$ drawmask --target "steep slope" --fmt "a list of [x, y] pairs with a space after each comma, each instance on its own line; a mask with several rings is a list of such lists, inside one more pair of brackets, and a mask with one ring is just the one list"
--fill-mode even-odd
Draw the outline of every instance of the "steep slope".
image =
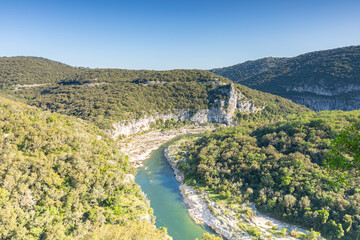
[[252, 61], [246, 61], [246, 62], [227, 67], [222, 68], [218, 68], [210, 70], [210, 71], [227, 78], [232, 80], [235, 82], [242, 82], [252, 78], [253, 77], [264, 72], [270, 71], [270, 68], [274, 68], [279, 65], [284, 63], [289, 59], [285, 58], [276, 58], [270, 57], [268, 58], [264, 58]]
[[116, 143], [100, 129], [85, 121], [68, 116], [42, 111], [36, 108], [0, 97], [0, 239], [99, 239], [92, 233], [106, 231], [112, 240], [111, 233], [126, 236], [130, 239], [146, 235], [148, 239], [166, 239], [166, 234], [152, 226], [152, 211], [140, 188], [131, 178], [135, 171], [125, 157], [117, 151]]
[[317, 230], [330, 239], [357, 239], [359, 232], [360, 220], [359, 216], [360, 208], [360, 179], [359, 175], [350, 176], [347, 172], [325, 170], [323, 164], [330, 149], [330, 143], [339, 133], [341, 129], [354, 123], [360, 121], [360, 110], [348, 112], [339, 111], [312, 113], [290, 118], [285, 121], [261, 125], [256, 123], [234, 128], [225, 128], [203, 136], [192, 143], [183, 144], [183, 149], [187, 153], [177, 157], [180, 161], [178, 168], [184, 172], [185, 182], [208, 192], [216, 202], [224, 201], [230, 204], [241, 204], [250, 201], [255, 203], [258, 209], [281, 220]]
[[[269, 94], [265, 94], [236, 84], [231, 84], [230, 80], [206, 71], [198, 70], [180, 70], [162, 71], [107, 69], [75, 69], [76, 73], [70, 73], [61, 80], [45, 85], [16, 89], [10, 87], [2, 89], [2, 92], [25, 100], [28, 104], [35, 105], [44, 109], [75, 116], [92, 121], [102, 128], [111, 130], [114, 136], [133, 134], [139, 131], [147, 130], [152, 127], [161, 124], [165, 121], [192, 121], [202, 123], [206, 122], [221, 123], [229, 125], [233, 124], [245, 114], [268, 116], [273, 115], [282, 115], [307, 111], [309, 110], [284, 99], [275, 97]], [[20, 83], [26, 80], [18, 79]], [[13, 81], [14, 86], [19, 83]], [[42, 82], [34, 82], [38, 84]]]
[[335, 109], [348, 110], [360, 109], [360, 45], [329, 50], [313, 52], [305, 54], [292, 58], [266, 58], [254, 61], [250, 61], [229, 67], [214, 69], [210, 71], [255, 89], [278, 95], [292, 100], [297, 103], [302, 104], [314, 110], [331, 110]]

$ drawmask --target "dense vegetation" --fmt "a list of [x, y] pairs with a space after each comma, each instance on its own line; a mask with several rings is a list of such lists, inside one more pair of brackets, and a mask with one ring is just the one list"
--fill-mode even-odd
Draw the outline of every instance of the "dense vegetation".
[[263, 121], [269, 122], [279, 120], [289, 115], [297, 114], [297, 115], [309, 112], [310, 110], [306, 108], [301, 105], [295, 104], [290, 100], [274, 95], [267, 93], [251, 89], [242, 85], [237, 84], [236, 87], [240, 93], [253, 101], [255, 106], [263, 106], [264, 108], [263, 110], [259, 111], [255, 114], [252, 114], [239, 112], [236, 114], [236, 118], [240, 123], [244, 121]]
[[[0, 239], [166, 239], [166, 231], [157, 229], [146, 218], [152, 216], [150, 207], [136, 184], [126, 178], [135, 171], [124, 156], [118, 151], [116, 143], [99, 128], [110, 128], [113, 122], [160, 113], [167, 113], [182, 109], [194, 111], [211, 107], [216, 99], [226, 100], [226, 96], [219, 91], [229, 87], [229, 80], [206, 71], [194, 70], [150, 71], [146, 70], [96, 69], [76, 68], [42, 58], [16, 57], [12, 58], [0, 58], [0, 93], [8, 98], [0, 97]], [[189, 148], [187, 161], [180, 164], [188, 182], [216, 192], [224, 199], [230, 202], [254, 201], [258, 208], [283, 220], [316, 229], [331, 238], [355, 239], [360, 233], [360, 177], [353, 172], [358, 165], [349, 167], [349, 175], [334, 168], [330, 174], [324, 167], [324, 158], [336, 155], [336, 149], [346, 154], [341, 156], [345, 161], [355, 159], [359, 145], [348, 144], [347, 140], [359, 137], [358, 124], [348, 128], [348, 134], [335, 138], [340, 130], [360, 119], [360, 112], [323, 112], [316, 114], [303, 107], [283, 98], [235, 84], [237, 91], [256, 106], [265, 108], [254, 114], [236, 112], [236, 120], [243, 124], [239, 127], [224, 129], [200, 138]], [[277, 82], [282, 86], [289, 79], [299, 80], [318, 76], [326, 80], [325, 84], [335, 84], [337, 79], [356, 84], [359, 78], [351, 78], [360, 75], [357, 67], [351, 63], [359, 60], [356, 47], [307, 54], [291, 59], [265, 59], [241, 65], [241, 69], [228, 77], [240, 75], [246, 78], [245, 83], [253, 87], [264, 86], [268, 89], [277, 89]], [[8, 99], [15, 99], [56, 113], [45, 112]], [[179, 124], [168, 121], [166, 127]], [[89, 122], [71, 117], [77, 116]], [[215, 238], [207, 235], [203, 239]], [[332, 166], [330, 160], [326, 166]], [[355, 155], [348, 150], [355, 150]]]
[[331, 169], [350, 170], [354, 170], [357, 174], [360, 170], [360, 122], [357, 122], [343, 130], [332, 142], [331, 146], [331, 150], [325, 165]]
[[[146, 220], [146, 216], [151, 216], [152, 211], [139, 186], [132, 181], [125, 181], [128, 174], [133, 174], [135, 170], [121, 153], [117, 151], [116, 145], [110, 137], [93, 125], [82, 120], [54, 113], [45, 112], [35, 108], [0, 97], [0, 239], [99, 239], [96, 232], [107, 232], [108, 238], [104, 235], [102, 239], [128, 239], [141, 239], [146, 234], [146, 239], [165, 239], [165, 232], [157, 229]], [[111, 233], [117, 234], [112, 237]]]
[[235, 128], [225, 128], [197, 139], [188, 149], [187, 160], [180, 163], [180, 167], [185, 173], [185, 178], [188, 183], [217, 192], [224, 199], [230, 202], [254, 201], [259, 209], [285, 221], [316, 229], [329, 238], [356, 239], [360, 233], [360, 179], [358, 175], [336, 170], [329, 172], [323, 165], [331, 148], [331, 142], [343, 128], [360, 120], [360, 111], [346, 112], [333, 111], [329, 112], [311, 113], [300, 116], [289, 118], [285, 121], [260, 125], [251, 123]]
[[[352, 90], [351, 87], [360, 85], [360, 68], [359, 64], [360, 58], [360, 46], [353, 46], [329, 50], [313, 52], [305, 54], [292, 58], [266, 58], [247, 62], [228, 67], [210, 70], [213, 72], [246, 86], [294, 100], [296, 102], [307, 103], [302, 99], [308, 97], [314, 98], [319, 102], [337, 98], [336, 99], [349, 105], [358, 106], [359, 96], [358, 87]], [[360, 108], [351, 108], [351, 106], [344, 106], [344, 110]], [[315, 106], [306, 105], [311, 108]]]
[[246, 61], [246, 62], [227, 67], [211, 69], [210, 72], [213, 72], [219, 75], [240, 83], [252, 78], [263, 72], [268, 71], [272, 71], [269, 69], [276, 67], [276, 66], [286, 62], [289, 59], [285, 58], [279, 58], [267, 57], [269, 58], [264, 58], [256, 60], [250, 61]]
[[[61, 79], [54, 80], [50, 75], [48, 79], [41, 79], [35, 84], [46, 83], [50, 84], [24, 87], [16, 87], [17, 84], [23, 84], [27, 82], [27, 78], [10, 80], [13, 85], [9, 86], [7, 79], [0, 79], [4, 87], [0, 88], [3, 93], [22, 99], [28, 104], [35, 105], [44, 109], [75, 116], [91, 121], [103, 128], [110, 128], [112, 123], [122, 120], [136, 118], [157, 113], [166, 113], [181, 109], [194, 111], [210, 107], [216, 97], [220, 97], [216, 89], [230, 83], [231, 81], [207, 71], [195, 70], [182, 70], [162, 71], [107, 69], [75, 69]], [[267, 106], [261, 114], [267, 117], [278, 115], [284, 116], [290, 113], [300, 113], [308, 110], [285, 99], [253, 90], [243, 86], [237, 85], [238, 90], [249, 99], [253, 100], [256, 106]], [[33, 66], [33, 62], [40, 62], [38, 71], [41, 72], [44, 64], [50, 62], [56, 66], [61, 64], [47, 60], [35, 58], [31, 58], [29, 69]], [[19, 61], [15, 57], [12, 61]], [[5, 68], [4, 72], [11, 70]], [[242, 118], [242, 113], [238, 118]], [[26, 64], [23, 68], [27, 68]]]
[[51, 83], [55, 83], [74, 73], [79, 70], [79, 69], [57, 62], [42, 58], [32, 57], [2, 57], [0, 60], [0, 89], [11, 87], [15, 88], [15, 85], [45, 84]]

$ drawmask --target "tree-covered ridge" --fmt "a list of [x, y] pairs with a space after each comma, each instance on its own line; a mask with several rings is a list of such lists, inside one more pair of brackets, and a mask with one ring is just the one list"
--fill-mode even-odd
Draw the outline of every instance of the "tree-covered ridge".
[[28, 57], [22, 56], [20, 57], [0, 57], [0, 89], [15, 87], [16, 85], [47, 84], [53, 83], [58, 84], [72, 84], [97, 83], [105, 82], [109, 83], [130, 82], [147, 84], [169, 82], [181, 82], [198, 81], [202, 82], [215, 81], [221, 81], [228, 84], [230, 80], [202, 70], [182, 70], [182, 69], [163, 71], [143, 70], [109, 69], [101, 69], [97, 68], [93, 69], [80, 67], [73, 67], [62, 63], [39, 57]]
[[[60, 80], [54, 81], [49, 79], [48, 84], [14, 89], [17, 83], [13, 83], [13, 88], [7, 87], [0, 89], [4, 93], [21, 99], [31, 105], [37, 106], [43, 109], [74, 116], [94, 122], [100, 127], [109, 129], [113, 123], [124, 120], [138, 118], [159, 113], [169, 113], [178, 110], [189, 110], [193, 112], [211, 107], [214, 102], [214, 98], [218, 97], [223, 100], [226, 95], [222, 96], [216, 89], [225, 88], [231, 81], [207, 71], [197, 70], [179, 70], [161, 71], [139, 70], [105, 69], [86, 69], [74, 68], [75, 73], [69, 74]], [[260, 107], [265, 106], [264, 116], [273, 115], [285, 115], [289, 113], [297, 114], [309, 110], [287, 100], [253, 90], [243, 86], [237, 85], [237, 89], [249, 100], [253, 100], [256, 106]], [[46, 61], [43, 59], [31, 59], [35, 61]], [[0, 83], [5, 81], [0, 78]], [[20, 82], [27, 81], [23, 78]], [[42, 84], [41, 81], [34, 84]]]
[[255, 76], [263, 72], [269, 71], [269, 69], [274, 67], [287, 61], [287, 58], [279, 58], [267, 57], [269, 58], [264, 58], [256, 60], [250, 61], [246, 61], [246, 62], [227, 67], [211, 69], [210, 72], [213, 72], [219, 75], [227, 78], [232, 80], [236, 82], [241, 82], [250, 79]]
[[128, 119], [140, 118], [146, 116], [150, 116], [159, 113], [167, 113], [181, 109], [190, 109], [194, 111], [208, 107], [208, 91], [214, 88], [214, 86], [196, 83], [197, 82], [189, 82], [158, 84], [153, 84], [147, 85], [124, 82], [120, 84], [104, 84], [96, 87], [92, 87], [73, 85], [61, 85], [46, 92], [27, 102], [45, 109], [79, 117], [94, 122], [99, 126], [103, 128], [111, 128], [111, 124], [117, 122]]
[[[320, 80], [324, 81], [327, 87], [336, 89], [340, 85], [345, 83], [350, 84], [358, 84], [360, 77], [360, 68], [359, 64], [360, 58], [360, 46], [352, 46], [350, 47], [339, 48], [330, 50], [318, 51], [305, 54], [292, 58], [267, 58], [255, 61], [251, 65], [247, 62], [226, 68], [212, 70], [212, 72], [225, 76], [236, 82], [259, 89], [270, 88], [274, 90], [281, 87], [281, 83], [289, 86], [301, 83], [306, 84], [317, 84]], [[249, 68], [256, 68], [251, 74], [246, 74]], [[260, 63], [265, 67], [255, 67]], [[264, 65], [264, 61], [269, 63]]]
[[261, 126], [254, 124], [245, 125], [240, 127], [224, 129], [207, 135], [197, 140], [194, 144], [189, 146], [187, 160], [181, 163], [180, 167], [185, 173], [187, 183], [203, 186], [210, 190], [218, 192], [222, 198], [240, 203], [247, 200], [255, 202], [259, 209], [282, 220], [315, 229], [331, 239], [335, 238], [356, 239], [360, 232], [360, 177], [356, 175], [348, 175], [344, 172], [338, 171], [329, 172], [322, 166], [329, 152], [332, 140], [338, 135], [340, 130], [360, 120], [360, 111], [344, 112], [334, 111], [308, 114], [277, 123], [265, 124]]
[[[358, 109], [360, 82], [360, 45], [329, 50], [313, 52], [301, 55], [291, 58], [267, 58], [218, 69], [211, 70], [212, 72], [228, 78], [236, 82], [247, 86], [256, 89], [278, 95], [287, 98], [315, 109], [329, 109], [325, 107], [314, 106], [316, 102], [326, 105], [331, 99], [335, 99], [329, 104], [336, 106], [335, 109], [342, 109], [346, 110], [353, 109]], [[313, 98], [314, 102], [307, 100], [309, 98]], [[345, 105], [353, 105], [353, 107], [348, 107]], [[333, 110], [333, 107], [328, 108]]]
[[55, 83], [81, 70], [59, 62], [52, 61], [47, 59], [35, 57], [0, 57], [0, 89], [11, 87], [15, 88], [15, 85], [23, 85], [42, 84]]
[[82, 69], [74, 75], [72, 75], [60, 82], [60, 84], [73, 84], [96, 83], [100, 83], [104, 82], [108, 83], [131, 82], [135, 83], [152, 84], [170, 82], [218, 82], [229, 83], [230, 81], [223, 77], [201, 70], [187, 70], [179, 69], [162, 71], [148, 70], [137, 70], [115, 69], [108, 69]]
[[121, 153], [117, 151], [115, 143], [103, 131], [91, 124], [73, 117], [42, 111], [38, 109], [0, 97], [0, 239], [91, 239], [93, 231], [101, 231], [105, 227], [109, 233], [116, 230], [117, 234], [121, 234], [139, 239], [136, 235], [143, 236], [145, 231], [153, 239], [164, 239], [166, 235], [145, 220], [152, 212], [138, 185], [132, 181], [127, 180], [135, 170]]
[[[168, 113], [180, 110], [189, 110], [194, 113], [201, 109], [207, 109], [212, 106], [215, 97], [219, 97], [218, 90], [219, 86], [209, 83], [203, 82], [191, 81], [189, 82], [168, 82], [160, 84], [141, 84], [128, 82], [103, 84], [98, 86], [70, 85], [60, 85], [51, 89], [44, 90], [39, 94], [28, 99], [28, 103], [45, 109], [79, 117], [94, 122], [99, 126], [105, 128], [111, 128], [112, 123], [128, 119], [140, 118], [158, 113]], [[255, 106], [259, 107], [266, 106], [261, 114], [268, 115], [276, 115], [283, 116], [287, 114], [298, 114], [309, 110], [288, 100], [269, 94], [265, 94], [242, 86], [238, 86], [239, 91], [244, 90], [243, 95], [249, 100], [254, 100]], [[25, 90], [15, 92], [20, 95], [28, 96], [31, 94]]]

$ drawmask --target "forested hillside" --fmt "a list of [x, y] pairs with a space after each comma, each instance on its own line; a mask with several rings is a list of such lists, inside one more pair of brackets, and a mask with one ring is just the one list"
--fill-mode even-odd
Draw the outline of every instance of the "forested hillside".
[[157, 229], [151, 224], [152, 211], [139, 186], [129, 178], [130, 174], [134, 174], [135, 170], [121, 153], [117, 151], [117, 146], [110, 137], [97, 127], [92, 124], [76, 118], [48, 112], [0, 97], [0, 239], [99, 239], [98, 232], [107, 232], [102, 235], [102, 239], [112, 239], [116, 236], [120, 239], [166, 239], [166, 234], [162, 231]]
[[334, 170], [330, 172], [323, 166], [330, 151], [331, 141], [338, 135], [341, 130], [355, 122], [360, 120], [360, 111], [346, 112], [334, 111], [328, 112], [312, 113], [289, 118], [285, 121], [265, 124], [253, 123], [233, 128], [225, 128], [200, 138], [190, 145], [186, 146], [187, 150], [186, 161], [181, 162], [180, 169], [184, 171], [187, 183], [218, 193], [220, 198], [230, 202], [241, 203], [245, 201], [255, 202], [257, 207], [262, 211], [279, 219], [319, 231], [326, 237], [330, 239], [357, 239], [360, 233], [360, 177], [356, 174]]
[[[7, 94], [23, 100], [27, 103], [44, 109], [75, 116], [91, 121], [103, 128], [109, 129], [113, 123], [128, 119], [132, 119], [162, 113], [167, 113], [179, 110], [189, 110], [193, 112], [211, 107], [216, 99], [223, 100], [226, 95], [220, 96], [216, 90], [232, 82], [227, 79], [206, 71], [198, 70], [182, 70], [160, 71], [138, 70], [104, 69], [92, 69], [74, 68], [44, 59], [27, 57], [29, 64], [25, 64], [24, 58], [13, 58], [13, 66], [22, 66], [22, 72], [32, 72], [34, 68], [41, 73], [63, 66], [62, 70], [54, 71], [53, 75], [47, 75], [39, 79], [35, 78], [30, 81], [28, 77], [15, 76], [10, 72], [15, 71], [8, 67], [0, 69], [7, 78], [0, 78], [0, 91]], [[282, 116], [292, 113], [297, 114], [309, 110], [282, 98], [249, 89], [243, 86], [237, 85], [238, 91], [249, 101], [253, 100], [255, 106], [259, 108], [266, 107], [260, 114], [265, 116], [276, 115]], [[11, 58], [1, 59], [10, 62]], [[27, 85], [22, 87], [16, 86], [19, 84]], [[29, 83], [38, 85], [28, 86]], [[52, 63], [52, 68], [47, 65]]]
[[278, 95], [287, 98], [316, 110], [331, 110], [335, 109], [348, 110], [360, 109], [360, 50], [360, 46], [347, 47], [309, 53], [290, 58], [266, 58], [247, 62], [228, 67], [213, 69], [210, 71], [252, 88]]
[[68, 65], [46, 59], [42, 58], [34, 57], [0, 57], [0, 89], [11, 87], [15, 88], [17, 84], [18, 85], [44, 84], [55, 83], [61, 80], [70, 75], [81, 70]]

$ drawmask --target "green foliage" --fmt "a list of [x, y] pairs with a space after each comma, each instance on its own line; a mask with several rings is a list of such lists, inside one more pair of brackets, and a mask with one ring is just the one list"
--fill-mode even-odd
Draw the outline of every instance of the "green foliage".
[[100, 227], [89, 233], [85, 235], [86, 236], [81, 239], [86, 240], [130, 240], [128, 239], [135, 240], [165, 240], [169, 239], [167, 236], [167, 231], [165, 228], [161, 229], [156, 229], [153, 225], [148, 222], [144, 221], [138, 222], [128, 222], [123, 225], [107, 225]]
[[202, 237], [202, 240], [222, 240], [222, 238], [220, 237], [216, 237], [216, 236], [209, 233], [204, 233]]
[[261, 124], [249, 122], [238, 127], [232, 128], [225, 128], [204, 136], [195, 141], [189, 148], [186, 162], [180, 165], [180, 169], [184, 171], [186, 182], [205, 185], [210, 191], [214, 191], [229, 202], [241, 202], [249, 200], [255, 202], [258, 208], [280, 219], [319, 231], [324, 235], [334, 238], [356, 239], [357, 230], [360, 225], [360, 177], [354, 175], [349, 178], [347, 184], [341, 182], [335, 185], [331, 183], [343, 177], [343, 172], [336, 170], [328, 172], [323, 163], [331, 149], [331, 141], [345, 128], [360, 120], [360, 111], [347, 112], [335, 111], [330, 112], [326, 111], [297, 116], [291, 116], [282, 122]]
[[[110, 129], [113, 123], [125, 120], [139, 118], [151, 115], [175, 112], [179, 110], [189, 110], [191, 114], [201, 109], [207, 109], [214, 105], [217, 100], [225, 100], [229, 97], [226, 92], [229, 88], [231, 81], [207, 71], [197, 70], [178, 70], [164, 71], [105, 69], [93, 69], [73, 68], [63, 64], [40, 58], [24, 58], [0, 58], [4, 62], [8, 62], [2, 73], [8, 77], [0, 78], [0, 91], [8, 95], [16, 97], [31, 105], [63, 114], [73, 115], [92, 122], [104, 129]], [[236, 120], [259, 119], [278, 119], [289, 114], [298, 114], [310, 110], [306, 108], [279, 97], [253, 90], [237, 84], [236, 88], [249, 100], [253, 100], [255, 107], [266, 107], [257, 114], [237, 113]], [[12, 77], [14, 72], [25, 72], [25, 74]], [[41, 84], [20, 87], [17, 84]], [[42, 77], [36, 79], [38, 75]]]
[[[119, 228], [123, 232], [128, 231], [130, 236], [132, 226], [147, 225], [138, 221], [149, 214], [151, 210], [138, 185], [133, 182], [125, 183], [126, 174], [135, 174], [135, 170], [122, 154], [118, 152], [116, 143], [100, 129], [91, 124], [77, 118], [42, 111], [38, 109], [0, 97], [0, 239], [79, 239], [98, 228]], [[160, 236], [164, 235], [152, 226], [153, 230], [149, 231]]]
[[[360, 69], [357, 63], [360, 59], [360, 46], [347, 47], [308, 53], [292, 58], [265, 58], [219, 69], [213, 69], [212, 72], [230, 79], [236, 82], [262, 90], [265, 90], [266, 87], [270, 87], [269, 92], [284, 90], [282, 86], [287, 86], [296, 85], [300, 83], [309, 85], [313, 85], [315, 79], [322, 79], [327, 87], [335, 89], [342, 81], [348, 84], [357, 83], [360, 75]], [[282, 83], [286, 85], [281, 86]]]
[[18, 85], [45, 84], [54, 83], [61, 80], [66, 77], [80, 70], [81, 69], [76, 68], [57, 62], [42, 58], [32, 57], [2, 57], [0, 60], [0, 89], [10, 88], [15, 89], [17, 84]]
[[320, 233], [315, 231], [312, 229], [311, 230], [305, 237], [304, 235], [304, 239], [309, 240], [318, 240], [321, 235]]
[[353, 170], [360, 171], [360, 122], [357, 122], [352, 125], [348, 127], [343, 131], [331, 142], [331, 150], [329, 154], [327, 162], [327, 166], [332, 169]]
[[261, 230], [257, 227], [255, 226], [248, 226], [247, 229], [247, 233], [251, 236], [253, 236], [257, 238], [260, 238], [261, 234]]
[[[210, 70], [213, 72], [236, 82], [258, 90], [267, 92], [281, 96], [295, 101], [316, 109], [317, 107], [308, 102], [304, 101], [304, 98], [315, 98], [319, 103], [331, 99], [336, 99], [340, 102], [345, 102], [344, 110], [358, 109], [358, 98], [359, 94], [358, 90], [341, 92], [340, 88], [350, 88], [359, 85], [360, 73], [359, 60], [360, 62], [360, 46], [347, 47], [309, 53], [290, 58], [265, 58], [253, 61], [249, 61], [229, 67]], [[315, 94], [313, 91], [320, 88], [324, 90], [326, 94]], [[327, 96], [327, 92], [333, 92], [334, 96]]]
[[43, 93], [36, 98], [28, 102], [42, 108], [69, 115], [73, 115], [94, 122], [99, 126], [103, 128], [111, 128], [111, 124], [118, 121], [143, 117], [147, 115], [153, 115], [157, 113], [168, 113], [180, 109], [189, 109], [196, 111], [207, 107], [209, 103], [208, 96], [208, 92], [215, 87], [207, 84], [192, 82], [173, 82], [161, 84], [151, 84], [147, 85], [128, 82], [110, 83], [92, 87], [80, 85], [60, 85]]

